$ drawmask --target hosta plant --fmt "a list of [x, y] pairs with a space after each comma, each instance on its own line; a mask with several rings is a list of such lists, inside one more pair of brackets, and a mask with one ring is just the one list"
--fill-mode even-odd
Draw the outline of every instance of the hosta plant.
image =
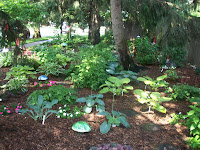
[[143, 104], [146, 103], [149, 107], [149, 112], [151, 109], [152, 108], [162, 113], [166, 113], [166, 108], [159, 104], [162, 102], [167, 101], [169, 101], [173, 98], [163, 97], [159, 97], [162, 95], [158, 92], [154, 92], [144, 91], [140, 89], [138, 89], [134, 90], [134, 91], [137, 96], [139, 102]]
[[96, 107], [96, 111], [99, 111], [100, 112], [105, 110], [105, 103], [101, 100], [103, 97], [103, 95], [101, 94], [91, 94], [93, 95], [89, 95], [89, 97], [82, 97], [77, 99], [76, 102], [80, 102], [85, 103], [87, 104], [83, 107], [83, 111], [86, 113], [90, 113], [92, 112], [92, 108], [95, 107]]
[[137, 76], [138, 74], [132, 71], [126, 71], [124, 70], [116, 74], [121, 75], [117, 77], [120, 79], [125, 78], [129, 78], [131, 80], [137, 80]]
[[175, 69], [176, 68], [171, 67], [173, 68], [169, 68], [171, 69], [165, 71], [166, 75], [167, 73], [168, 78], [174, 81], [177, 79], [178, 79], [178, 75]]
[[46, 119], [51, 115], [54, 113], [56, 114], [59, 112], [55, 110], [50, 109], [54, 106], [52, 105], [54, 105], [58, 103], [58, 100], [56, 99], [52, 100], [54, 101], [49, 102], [44, 100], [42, 95], [39, 95], [38, 98], [37, 103], [34, 105], [26, 103], [29, 108], [19, 110], [17, 111], [23, 114], [25, 114], [25, 113], [29, 115], [29, 116], [35, 120], [39, 119], [42, 120], [42, 124], [44, 124]]
[[161, 76], [160, 76], [155, 79], [155, 80], [147, 76], [142, 77], [138, 77], [137, 80], [140, 81], [144, 82], [145, 84], [149, 86], [154, 90], [156, 90], [161, 87], [167, 87], [168, 85], [169, 84], [165, 81], [163, 80], [168, 77], [167, 76], [166, 74]]
[[133, 89], [133, 87], [129, 85], [124, 85], [127, 84], [130, 82], [130, 79], [126, 78], [120, 79], [116, 77], [112, 77], [112, 76], [107, 79], [109, 80], [104, 82], [106, 83], [101, 86], [101, 87], [105, 87], [103, 89], [98, 92], [101, 93], [105, 93], [109, 92], [113, 93], [113, 96], [112, 109], [111, 113], [105, 111], [98, 113], [101, 115], [105, 115], [107, 117], [108, 121], [109, 122], [105, 121], [101, 124], [100, 131], [101, 133], [106, 134], [110, 129], [112, 124], [114, 124], [118, 127], [121, 122], [125, 127], [129, 128], [130, 126], [127, 121], [124, 114], [123, 114], [119, 112], [114, 111], [114, 96], [122, 94], [122, 97], [124, 92], [127, 93], [128, 91]]
[[127, 123], [126, 115], [122, 113], [114, 111], [111, 112], [113, 113], [110, 113], [106, 111], [103, 111], [98, 113], [100, 115], [105, 115], [108, 120], [108, 122], [106, 121], [103, 122], [100, 127], [100, 131], [103, 135], [104, 134], [108, 133], [111, 127], [112, 125], [112, 127], [119, 126], [121, 124], [123, 124], [126, 128], [130, 128], [130, 126], [128, 122]]

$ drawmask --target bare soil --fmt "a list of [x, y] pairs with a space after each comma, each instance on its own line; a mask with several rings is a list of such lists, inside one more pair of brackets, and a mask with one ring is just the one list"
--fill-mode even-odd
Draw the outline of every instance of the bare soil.
[[[0, 150], [68, 150], [89, 150], [90, 147], [97, 146], [97, 144], [103, 144], [116, 143], [124, 145], [127, 144], [131, 146], [134, 150], [153, 150], [159, 144], [172, 144], [180, 150], [190, 150], [189, 146], [185, 144], [185, 141], [189, 135], [187, 127], [180, 125], [170, 125], [168, 121], [171, 113], [177, 113], [182, 112], [184, 115], [189, 109], [190, 103], [186, 101], [180, 102], [174, 101], [162, 103], [167, 109], [167, 114], [162, 114], [156, 111], [153, 113], [147, 113], [143, 110], [147, 107], [139, 103], [134, 95], [133, 90], [123, 96], [117, 96], [114, 108], [117, 111], [123, 111], [127, 113], [127, 119], [130, 124], [131, 128], [126, 128], [122, 126], [113, 128], [106, 134], [102, 134], [100, 131], [100, 125], [107, 119], [102, 116], [98, 116], [94, 110], [91, 114], [87, 114], [77, 119], [66, 119], [58, 118], [54, 115], [47, 119], [44, 126], [40, 120], [36, 121], [26, 115], [16, 114], [12, 105], [14, 104], [21, 103], [25, 108], [27, 97], [35, 90], [49, 87], [29, 87], [28, 92], [24, 94], [15, 96], [10, 95], [6, 97], [6, 100], [0, 101], [0, 105], [7, 105], [11, 110], [11, 115], [0, 116]], [[200, 82], [199, 75], [195, 74], [194, 70], [187, 65], [183, 68], [177, 68], [179, 76], [184, 76], [184, 82], [186, 82], [190, 85], [200, 87]], [[88, 133], [81, 134], [72, 130], [72, 125], [78, 121], [85, 121], [90, 124], [92, 131]], [[147, 75], [153, 78], [155, 78], [163, 74], [160, 70], [159, 66], [146, 66], [149, 68], [142, 71], [141, 75]], [[111, 111], [112, 97], [112, 93], [104, 94], [104, 100], [107, 111]], [[7, 82], [3, 80], [10, 68], [0, 68], [0, 86]], [[89, 96], [92, 90], [85, 88], [82, 89], [78, 89], [79, 97]], [[144, 84], [136, 82], [132, 82], [134, 89], [140, 88], [144, 90]], [[63, 77], [50, 76], [48, 79], [59, 82], [64, 81]], [[177, 83], [182, 83], [180, 78], [175, 81], [167, 80], [170, 82], [170, 86]], [[143, 128], [146, 123], [149, 129]], [[70, 88], [70, 83], [64, 86]], [[53, 108], [58, 109], [59, 105], [58, 105]], [[35, 80], [32, 80], [31, 83], [32, 85]], [[135, 111], [137, 115], [133, 115]], [[98, 92], [93, 92], [93, 94]]]

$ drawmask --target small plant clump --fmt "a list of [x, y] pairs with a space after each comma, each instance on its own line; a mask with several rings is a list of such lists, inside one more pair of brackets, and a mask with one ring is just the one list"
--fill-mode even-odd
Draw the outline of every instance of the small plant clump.
[[124, 146], [120, 144], [114, 143], [110, 143], [112, 144], [98, 144], [97, 147], [92, 147], [88, 150], [133, 150], [133, 148], [129, 145], [124, 145]]

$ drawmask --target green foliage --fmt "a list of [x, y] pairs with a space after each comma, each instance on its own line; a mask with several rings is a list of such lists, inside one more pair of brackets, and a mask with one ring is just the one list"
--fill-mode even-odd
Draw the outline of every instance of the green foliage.
[[200, 97], [200, 89], [196, 87], [190, 86], [186, 84], [182, 84], [184, 85], [173, 85], [172, 90], [171, 97], [175, 100], [183, 101], [184, 100], [194, 97]]
[[80, 48], [80, 53], [79, 51], [77, 57], [75, 57], [74, 61], [70, 67], [70, 68], [72, 71], [71, 75], [72, 79], [72, 81], [71, 82], [75, 84], [75, 86], [82, 88], [83, 87], [88, 87], [94, 90], [97, 90], [102, 83], [104, 83], [108, 76], [107, 72], [106, 74], [107, 65], [109, 62], [117, 60], [112, 56], [111, 51], [111, 49], [106, 47], [106, 45], [101, 43], [101, 44], [96, 45], [93, 47], [84, 47]]
[[13, 63], [13, 53], [12, 52], [9, 52], [5, 53], [1, 53], [0, 56], [0, 68], [3, 67], [7, 67], [12, 65]]
[[159, 54], [158, 49], [158, 45], [156, 44], [152, 45], [148, 38], [146, 37], [137, 37], [134, 44], [137, 52], [136, 56], [136, 60], [141, 64], [153, 64], [158, 62], [158, 58], [157, 60]]
[[167, 73], [168, 78], [174, 81], [177, 79], [178, 79], [178, 75], [175, 69], [176, 68], [171, 67], [170, 70], [166, 70], [165, 73]]
[[33, 71], [35, 69], [31, 68], [32, 67], [18, 65], [17, 67], [12, 67], [9, 72], [6, 73], [6, 77], [5, 80], [9, 80], [6, 84], [1, 87], [2, 88], [7, 89], [7, 90], [15, 92], [18, 91], [26, 92], [27, 91], [27, 87], [29, 82], [28, 77], [35, 78], [37, 77], [33, 74], [37, 73]]
[[121, 75], [117, 77], [120, 79], [125, 78], [129, 78], [131, 80], [137, 80], [137, 76], [138, 74], [132, 71], [126, 71], [124, 70], [116, 74]]
[[108, 120], [108, 122], [106, 121], [103, 122], [100, 127], [100, 131], [103, 135], [104, 134], [108, 133], [111, 127], [111, 125], [113, 125], [120, 126], [118, 125], [123, 124], [126, 128], [130, 128], [130, 126], [126, 119], [125, 114], [119, 113], [121, 112], [112, 111], [112, 114], [106, 111], [103, 111], [98, 113], [100, 115], [105, 115]]
[[96, 111], [102, 112], [100, 111], [105, 111], [105, 103], [100, 99], [104, 97], [103, 96], [102, 94], [91, 94], [93, 95], [89, 95], [89, 97], [82, 97], [77, 99], [76, 102], [80, 102], [85, 103], [87, 104], [83, 107], [83, 111], [86, 113], [91, 113], [92, 111], [92, 107], [95, 107], [96, 105]]
[[5, 80], [9, 80], [11, 77], [16, 78], [24, 78], [28, 79], [26, 78], [30, 77], [35, 79], [36, 77], [37, 76], [33, 75], [37, 73], [33, 71], [35, 69], [28, 66], [25, 66], [17, 65], [17, 67], [12, 67], [9, 72], [6, 73], [6, 77]]
[[169, 121], [170, 124], [179, 124], [181, 120], [186, 119], [182, 117], [184, 116], [180, 113], [182, 112], [179, 112], [179, 114], [173, 113], [169, 115], [171, 115], [171, 119]]
[[50, 101], [50, 102], [55, 99], [58, 99], [58, 102], [62, 104], [73, 104], [76, 100], [79, 97], [75, 96], [79, 94], [75, 91], [71, 89], [67, 88], [63, 87], [65, 86], [59, 85], [55, 85], [51, 86], [48, 90], [37, 90], [30, 94], [27, 100], [27, 103], [32, 104], [33, 104], [33, 105], [37, 103], [37, 99], [39, 95], [43, 95], [44, 100], [46, 101]]
[[166, 60], [168, 56], [169, 53], [169, 57], [170, 61], [175, 63], [177, 65], [175, 66], [179, 66], [182, 67], [184, 62], [185, 62], [186, 53], [187, 53], [186, 49], [185, 49], [181, 47], [175, 46], [173, 47], [162, 49], [161, 56], [162, 54], [161, 60], [161, 64], [165, 64]]
[[59, 117], [63, 118], [67, 118], [68, 119], [73, 118], [77, 118], [82, 116], [83, 115], [85, 114], [81, 111], [82, 109], [82, 107], [80, 108], [76, 106], [73, 107], [73, 109], [69, 106], [71, 105], [64, 105], [62, 109], [62, 107], [59, 107], [58, 114], [57, 113], [57, 118], [61, 118]]
[[116, 74], [116, 68], [118, 67], [118, 63], [116, 62], [111, 62], [108, 64], [108, 68], [106, 70], [109, 74], [113, 75]]
[[190, 131], [190, 135], [192, 135], [192, 137], [189, 137], [187, 141], [187, 142], [191, 147], [195, 149], [200, 148], [200, 118], [199, 120], [200, 116], [200, 108], [196, 105], [190, 105], [190, 106], [192, 110], [191, 110], [185, 115], [183, 116], [186, 118], [184, 123], [182, 123], [188, 127]]
[[28, 66], [32, 68], [34, 68], [34, 70], [37, 70], [40, 64], [39, 63], [37, 59], [32, 57], [29, 57], [25, 55], [21, 58], [17, 58], [19, 59], [17, 60], [19, 65], [24, 66]]
[[20, 91], [25, 92], [29, 91], [28, 90], [27, 87], [29, 82], [27, 78], [21, 77], [16, 77], [14, 78], [9, 80], [5, 85], [1, 86], [1, 88], [14, 92]]
[[6, 115], [10, 114], [10, 112], [9, 108], [4, 105], [3, 104], [0, 108], [0, 115], [3, 115], [1, 116]]
[[44, 121], [41, 123], [44, 124], [46, 119], [51, 115], [54, 113], [57, 114], [57, 111], [53, 110], [51, 110], [52, 106], [58, 103], [58, 100], [56, 99], [52, 100], [54, 101], [48, 102], [44, 100], [42, 95], [39, 95], [38, 98], [37, 102], [34, 104], [36, 105], [28, 104], [27, 105], [29, 108], [19, 110], [17, 111], [23, 113], [21, 114], [25, 114], [25, 113], [29, 115], [29, 116], [35, 120], [39, 119]]
[[140, 89], [138, 89], [134, 90], [134, 91], [137, 96], [139, 102], [143, 104], [145, 103], [149, 106], [149, 110], [152, 106], [153, 108], [154, 109], [162, 113], [166, 113], [166, 108], [160, 105], [160, 103], [165, 101], [169, 101], [173, 98], [161, 97], [160, 98], [161, 94], [158, 92], [154, 92], [144, 91]]
[[46, 77], [47, 76], [50, 74], [57, 76], [60, 74], [62, 74], [64, 72], [64, 68], [63, 70], [62, 66], [55, 62], [47, 62], [42, 65], [40, 66], [39, 67], [37, 71], [39, 71], [41, 73], [45, 73]]
[[168, 85], [169, 84], [165, 81], [163, 80], [168, 77], [166, 76], [168, 75], [164, 75], [157, 77], [155, 80], [147, 76], [142, 77], [138, 77], [137, 80], [140, 81], [144, 82], [145, 84], [150, 86], [153, 90], [156, 90], [161, 87], [167, 87]]

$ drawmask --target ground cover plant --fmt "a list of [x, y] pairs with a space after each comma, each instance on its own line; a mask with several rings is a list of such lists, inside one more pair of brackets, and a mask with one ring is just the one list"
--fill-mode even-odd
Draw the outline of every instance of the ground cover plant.
[[[137, 74], [130, 72], [119, 70], [119, 74], [115, 74], [112, 78], [106, 70], [111, 62], [117, 61], [110, 54], [110, 49], [86, 47], [94, 52], [90, 54], [85, 48], [81, 47], [79, 53], [71, 54], [74, 56], [81, 56], [81, 58], [77, 57], [75, 61], [69, 66], [61, 66], [66, 70], [64, 78], [60, 75], [56, 76], [51, 74], [48, 75], [49, 80], [45, 81], [38, 81], [38, 78], [29, 78], [29, 82], [28, 91], [23, 95], [16, 97], [11, 96], [6, 99], [2, 98], [4, 91], [0, 88], [0, 119], [0, 139], [0, 149], [12, 149], [16, 147], [19, 149], [29, 149], [30, 147], [34, 149], [67, 149], [71, 150], [76, 149], [84, 149], [107, 147], [114, 148], [118, 147], [139, 150], [149, 150], [153, 149], [161, 144], [165, 145], [168, 144], [181, 149], [185, 149], [198, 148], [199, 140], [197, 133], [199, 121], [197, 120], [199, 106], [191, 104], [197, 104], [197, 99], [193, 99], [191, 103], [190, 99], [197, 97], [199, 95], [193, 94], [181, 101], [177, 101], [173, 100], [169, 101], [160, 100], [160, 97], [168, 97], [171, 93], [163, 93], [163, 89], [158, 86], [154, 88], [149, 88], [150, 93], [157, 96], [158, 104], [162, 101], [162, 105], [165, 109], [167, 113], [161, 113], [157, 111], [150, 113], [143, 111], [146, 105], [139, 103], [133, 90], [134, 89], [146, 90], [143, 82], [136, 81], [139, 77], [157, 84], [165, 79], [170, 83], [167, 85], [173, 89], [173, 85], [177, 85], [182, 82], [180, 78], [174, 81], [168, 79], [161, 70], [159, 66], [148, 66], [146, 73], [147, 78], [141, 76], [142, 72]], [[196, 88], [190, 93], [194, 93], [198, 88], [193, 86], [200, 86], [198, 76], [196, 81], [196, 72], [186, 64], [183, 68], [176, 68], [178, 76], [190, 77], [189, 89]], [[87, 133], [78, 133], [72, 130], [72, 125], [79, 121], [83, 121], [90, 125], [91, 131]], [[186, 120], [185, 124], [170, 125], [169, 120], [174, 118], [170, 116], [172, 113], [179, 115], [181, 119]], [[6, 72], [10, 71], [11, 67], [0, 68], [0, 85], [5, 84]], [[77, 86], [75, 81], [65, 80], [65, 77], [71, 77], [73, 79], [73, 72], [78, 78], [86, 76], [90, 83], [86, 86], [87, 80], [79, 80]], [[98, 113], [94, 105], [100, 105], [105, 107], [105, 111]], [[90, 107], [94, 106], [92, 112], [84, 114], [83, 107]], [[85, 98], [84, 103], [75, 103], [78, 98]], [[98, 76], [98, 69], [95, 69], [96, 65], [101, 67], [100, 74], [103, 76]], [[87, 74], [79, 68], [89, 70]], [[97, 103], [91, 106], [86, 104], [94, 104], [90, 97]], [[50, 110], [48, 114], [46, 113], [45, 106]], [[51, 60], [51, 58], [44, 58], [46, 59], [57, 62], [59, 60]], [[39, 77], [42, 73], [36, 73], [35, 76]], [[118, 127], [110, 127], [110, 124], [114, 124]], [[23, 112], [24, 109], [24, 115], [15, 112]], [[193, 129], [192, 124], [198, 125]], [[100, 61], [94, 57], [104, 59]], [[28, 116], [28, 112], [35, 120]], [[102, 81], [97, 83], [96, 78]], [[182, 111], [183, 117], [178, 113]], [[119, 143], [115, 145], [107, 143]], [[99, 92], [104, 95], [100, 97]], [[13, 104], [18, 104], [13, 108]], [[92, 63], [88, 64], [89, 59]], [[93, 68], [91, 72], [89, 67]], [[155, 93], [154, 89], [158, 90]], [[59, 101], [54, 101], [55, 98]], [[38, 107], [33, 107], [38, 104]], [[147, 127], [143, 127], [147, 124]], [[80, 75], [82, 72], [83, 76]]]

